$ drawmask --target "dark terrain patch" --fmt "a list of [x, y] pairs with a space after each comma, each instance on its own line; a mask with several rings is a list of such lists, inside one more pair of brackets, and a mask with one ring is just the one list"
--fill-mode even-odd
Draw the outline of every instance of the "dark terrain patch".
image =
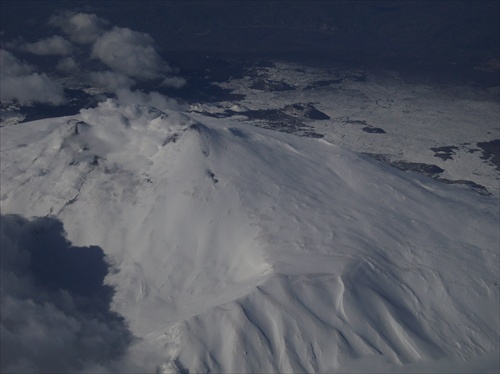
[[296, 103], [297, 104], [288, 105], [284, 107], [283, 111], [288, 114], [293, 116], [305, 118], [315, 120], [327, 120], [331, 118], [328, 115], [322, 112], [317, 109], [310, 103], [306, 104], [302, 104]]
[[212, 170], [207, 170], [207, 173], [208, 175], [212, 180], [214, 184], [217, 184], [219, 181], [216, 177]]
[[436, 165], [422, 163], [418, 163], [403, 161], [392, 161], [385, 155], [379, 154], [365, 153], [371, 157], [404, 171], [409, 171], [424, 174], [429, 176], [434, 177], [445, 171]]
[[482, 149], [483, 155], [482, 153], [481, 159], [487, 160], [496, 166], [496, 170], [500, 170], [500, 139], [496, 139], [488, 142], [481, 142], [477, 143], [477, 146]]
[[331, 118], [329, 116], [315, 108], [313, 104], [309, 103], [295, 103], [297, 104], [288, 105], [281, 109], [267, 109], [249, 110], [242, 112], [237, 112], [227, 108], [223, 113], [205, 114], [220, 118], [235, 116], [242, 116], [246, 117], [250, 120], [252, 125], [282, 132], [291, 133], [300, 136], [316, 138], [323, 138], [324, 135], [316, 132], [306, 123], [315, 120], [326, 120]]
[[295, 87], [285, 82], [265, 79], [259, 79], [249, 87], [252, 89], [264, 91], [271, 92], [278, 92], [295, 90]]
[[458, 149], [458, 147], [454, 146], [444, 146], [442, 147], [435, 147], [430, 149], [434, 152], [435, 152], [434, 157], [436, 157], [440, 158], [444, 161], [449, 160], [453, 160], [453, 155], [455, 155], [454, 151]]
[[332, 79], [330, 80], [322, 80], [316, 81], [309, 85], [305, 87], [305, 90], [323, 87], [329, 86], [334, 84], [338, 84], [342, 82], [344, 80], [342, 79]]
[[362, 129], [362, 131], [369, 133], [380, 134], [385, 134], [386, 132], [381, 128], [367, 126]]
[[366, 153], [369, 156], [391, 166], [404, 171], [410, 171], [420, 173], [446, 184], [457, 184], [466, 186], [470, 188], [474, 191], [482, 195], [488, 196], [492, 194], [485, 187], [470, 180], [452, 180], [440, 177], [440, 175], [444, 170], [435, 165], [420, 163], [414, 163], [402, 161], [391, 161], [386, 155]]
[[428, 175], [433, 175], [442, 173], [444, 170], [436, 165], [430, 164], [401, 161], [393, 162], [393, 166], [402, 170], [415, 172]]
[[464, 180], [451, 180], [443, 178], [438, 178], [436, 179], [440, 181], [447, 184], [455, 184], [464, 185], [471, 188], [471, 189], [480, 194], [486, 196], [490, 196], [491, 194], [485, 187], [472, 181]]
[[346, 120], [345, 123], [348, 124], [362, 125], [369, 126], [367, 123], [367, 121], [363, 120]]
[[342, 76], [338, 78], [326, 80], [319, 80], [312, 83], [304, 88], [306, 90], [330, 86], [330, 85], [339, 84], [345, 81], [346, 80], [350, 80], [356, 82], [365, 82], [367, 78], [366, 74], [364, 73], [349, 73], [348, 75]]
[[252, 110], [244, 112], [240, 112], [226, 111], [234, 114], [246, 116], [249, 120], [254, 120], [253, 125], [282, 132], [291, 133], [296, 135], [317, 138], [321, 138], [324, 136], [312, 130], [312, 127], [308, 125], [303, 121], [308, 119], [306, 118], [293, 116], [280, 109], [262, 109], [258, 110]]

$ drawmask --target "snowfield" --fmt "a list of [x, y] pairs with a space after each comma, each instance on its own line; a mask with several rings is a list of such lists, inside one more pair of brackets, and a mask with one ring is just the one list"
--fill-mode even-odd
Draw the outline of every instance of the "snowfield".
[[[290, 372], [494, 372], [498, 370], [499, 334], [499, 201], [497, 196], [482, 196], [463, 186], [444, 184], [419, 174], [400, 171], [362, 154], [352, 152], [321, 139], [304, 138], [246, 125], [231, 118], [214, 118], [202, 114], [122, 104], [110, 99], [75, 116], [40, 120], [1, 128], [2, 314], [10, 317], [2, 323], [2, 345], [27, 344], [23, 351], [2, 358], [2, 371], [62, 371], [223, 373]], [[48, 328], [42, 314], [52, 315], [63, 308], [48, 294], [35, 319], [23, 305], [42, 305], [19, 286], [30, 283], [28, 249], [42, 230], [32, 230], [29, 222], [42, 222], [33, 217], [48, 217], [63, 224], [66, 241], [75, 247], [101, 248], [110, 267], [103, 283], [114, 290], [109, 308], [121, 317], [133, 337], [120, 354], [69, 360], [62, 367], [56, 356], [52, 361], [36, 353], [40, 346], [61, 342], [61, 352], [68, 349], [71, 334], [88, 334], [89, 324], [67, 322], [78, 317], [60, 313], [62, 322], [53, 334], [39, 334], [37, 346], [19, 339]], [[100, 343], [82, 343], [81, 353]]]

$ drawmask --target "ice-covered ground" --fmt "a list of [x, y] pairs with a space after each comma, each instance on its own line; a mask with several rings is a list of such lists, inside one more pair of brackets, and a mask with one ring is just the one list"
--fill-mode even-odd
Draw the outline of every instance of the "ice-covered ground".
[[[432, 127], [440, 107], [422, 86], [412, 95], [398, 82], [378, 82], [387, 96], [372, 104], [369, 90], [361, 91], [356, 82], [346, 80], [339, 92], [351, 90], [349, 95], [321, 99], [320, 88], [316, 99], [297, 97], [301, 91], [287, 91], [291, 102], [306, 100], [331, 117], [324, 139], [311, 139], [250, 126], [237, 117], [215, 118], [202, 113], [164, 110], [107, 101], [76, 116], [41, 120], [0, 128], [2, 244], [10, 246], [2, 273], [12, 283], [2, 285], [2, 345], [25, 344], [25, 349], [1, 360], [4, 371], [43, 367], [46, 372], [59, 368], [57, 358], [51, 361], [37, 354], [39, 347], [20, 341], [19, 332], [44, 331], [45, 318], [14, 313], [24, 305], [38, 305], [20, 287], [25, 272], [16, 271], [30, 260], [23, 248], [45, 232], [43, 227], [26, 233], [11, 214], [28, 218], [48, 216], [61, 222], [71, 246], [101, 248], [111, 266], [104, 283], [114, 288], [111, 309], [123, 317], [134, 338], [120, 355], [100, 356], [99, 360], [69, 362], [65, 371], [262, 372], [498, 371], [499, 311], [499, 202], [497, 196], [483, 196], [457, 185], [447, 185], [418, 174], [404, 172], [328, 141], [383, 150], [382, 143], [371, 145], [370, 139], [380, 134], [363, 134], [354, 126], [341, 136], [336, 132], [344, 118], [368, 121], [402, 143], [390, 143], [395, 156], [404, 151], [417, 158], [427, 138], [409, 145], [404, 139], [420, 137], [409, 125], [395, 120], [426, 121]], [[76, 324], [74, 315], [61, 314], [61, 329], [36, 338], [47, 347], [62, 341], [60, 352], [71, 349], [65, 342], [74, 334], [88, 335], [88, 324]], [[478, 129], [456, 128], [462, 142], [468, 131], [486, 131], [492, 127], [490, 106], [465, 99], [437, 118], [448, 118], [447, 126], [461, 117], [456, 108], [487, 109]], [[240, 104], [250, 107], [257, 101], [281, 107], [285, 97], [258, 91]], [[450, 144], [444, 128], [428, 146]], [[57, 302], [47, 298], [42, 313], [57, 313]], [[425, 99], [431, 108], [420, 116], [415, 112]], [[481, 182], [490, 181], [489, 169], [482, 169]], [[434, 156], [422, 154], [422, 163]]]

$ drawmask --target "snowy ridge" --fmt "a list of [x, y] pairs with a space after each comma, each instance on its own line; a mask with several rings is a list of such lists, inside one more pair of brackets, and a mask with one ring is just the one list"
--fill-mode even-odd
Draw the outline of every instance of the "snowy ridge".
[[154, 362], [145, 363], [145, 370], [204, 372], [284, 372], [349, 371], [362, 361], [366, 372], [375, 363], [395, 372], [412, 363], [429, 364], [439, 359], [468, 360], [498, 352], [498, 267], [498, 199], [478, 195], [460, 187], [444, 185], [419, 175], [397, 171], [368, 157], [347, 151], [322, 140], [301, 138], [194, 114], [158, 110], [134, 105], [119, 105], [109, 100], [74, 117], [45, 120], [1, 128], [2, 174], [1, 214], [56, 217], [63, 222], [69, 241], [78, 246], [99, 245], [113, 266], [105, 281], [114, 288], [113, 309], [124, 316], [133, 334], [143, 340], [129, 349], [139, 351], [148, 343], [160, 352]]

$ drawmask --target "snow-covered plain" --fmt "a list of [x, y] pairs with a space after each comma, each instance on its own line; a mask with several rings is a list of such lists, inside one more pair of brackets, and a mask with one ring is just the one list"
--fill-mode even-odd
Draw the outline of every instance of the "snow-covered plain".
[[[59, 370], [59, 362], [37, 355], [38, 347], [19, 340], [47, 327], [43, 319], [24, 318], [14, 313], [32, 297], [22, 292], [23, 273], [17, 270], [30, 259], [22, 247], [41, 230], [24, 231], [18, 217], [50, 217], [62, 223], [71, 246], [101, 248], [111, 266], [104, 283], [114, 289], [111, 310], [122, 316], [133, 338], [120, 355], [69, 361], [62, 371], [145, 372], [394, 372], [498, 371], [499, 329], [499, 199], [494, 196], [484, 196], [455, 185], [447, 185], [418, 174], [402, 172], [362, 154], [350, 151], [321, 139], [304, 138], [250, 126], [230, 118], [215, 118], [202, 114], [119, 103], [110, 99], [75, 116], [41, 120], [0, 128], [2, 243], [10, 248], [2, 251], [2, 275], [12, 282], [2, 290], [2, 312], [10, 324], [2, 325], [2, 345], [26, 344], [24, 349], [2, 360], [2, 371]], [[43, 345], [69, 341], [70, 332], [85, 336], [87, 324], [67, 324], [68, 334], [37, 335]], [[48, 298], [43, 305], [55, 314], [58, 304]]]

